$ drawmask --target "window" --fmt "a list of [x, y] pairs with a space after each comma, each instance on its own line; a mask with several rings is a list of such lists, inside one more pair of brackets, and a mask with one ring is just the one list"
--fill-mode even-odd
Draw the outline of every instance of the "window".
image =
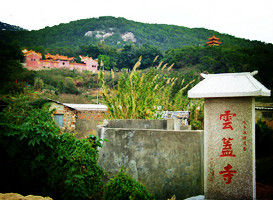
[[63, 114], [56, 114], [55, 113], [54, 118], [59, 127], [63, 127]]
[[65, 62], [63, 62], [63, 65], [65, 65]]

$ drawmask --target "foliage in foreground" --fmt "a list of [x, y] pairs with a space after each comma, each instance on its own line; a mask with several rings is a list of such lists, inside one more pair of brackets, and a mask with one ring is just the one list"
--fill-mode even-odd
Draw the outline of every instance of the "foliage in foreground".
[[273, 137], [272, 130], [271, 128], [267, 126], [266, 122], [259, 120], [256, 124], [255, 128], [256, 142], [256, 149], [257, 147], [256, 154], [257, 158], [268, 156], [273, 156], [273, 147], [272, 149]]
[[104, 199], [107, 200], [151, 200], [155, 199], [153, 195], [149, 193], [143, 185], [137, 182], [124, 172], [121, 170], [114, 178], [110, 179], [110, 180], [105, 187], [105, 195]]
[[97, 163], [98, 157], [98, 152], [96, 147], [101, 144], [91, 138], [79, 140], [69, 133], [60, 134], [60, 130], [56, 125], [52, 118], [52, 113], [42, 106], [45, 103], [39, 99], [40, 97], [38, 93], [31, 93], [27, 95], [20, 95], [16, 97], [10, 97], [2, 98], [2, 102], [8, 102], [7, 105], [0, 115], [0, 126], [2, 131], [0, 135], [1, 183], [1, 192], [8, 192], [15, 191], [24, 194], [38, 194], [51, 196], [55, 199], [99, 199], [103, 187], [101, 178], [103, 171]]
[[137, 70], [141, 63], [141, 56], [130, 74], [123, 72], [120, 76], [118, 82], [117, 87], [110, 90], [105, 81], [102, 72], [100, 73], [101, 77], [103, 97], [104, 102], [107, 106], [109, 111], [108, 117], [111, 119], [153, 119], [158, 118], [157, 112], [161, 110], [168, 111], [188, 110], [192, 112], [192, 120], [196, 121], [194, 124], [196, 128], [201, 128], [202, 124], [198, 121], [202, 121], [203, 115], [203, 101], [189, 100], [185, 94], [185, 90], [195, 81], [193, 80], [186, 84], [184, 78], [179, 79], [178, 77], [170, 77], [170, 71], [173, 65], [169, 66], [166, 64], [162, 65], [162, 61], [156, 68], [152, 68], [146, 72]]
[[256, 143], [256, 159], [257, 157], [256, 163], [257, 181], [261, 183], [266, 184], [273, 185], [273, 166], [272, 162], [273, 156], [273, 151], [272, 147], [273, 139], [272, 128], [268, 127], [266, 123], [260, 120], [256, 123], [255, 129]]

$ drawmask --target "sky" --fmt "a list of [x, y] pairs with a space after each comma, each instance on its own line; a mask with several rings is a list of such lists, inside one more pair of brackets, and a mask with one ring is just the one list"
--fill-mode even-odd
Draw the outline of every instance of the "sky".
[[177, 25], [192, 28], [205, 28], [232, 35], [237, 37], [262, 41], [268, 43], [273, 43], [273, 0], [163, 0], [93, 0], [48, 0], [44, 1], [34, 0], [1, 0], [0, 7], [0, 21], [6, 23], [19, 26], [29, 30], [37, 30], [48, 26], [52, 26], [76, 20], [104, 16], [122, 17], [139, 22]]

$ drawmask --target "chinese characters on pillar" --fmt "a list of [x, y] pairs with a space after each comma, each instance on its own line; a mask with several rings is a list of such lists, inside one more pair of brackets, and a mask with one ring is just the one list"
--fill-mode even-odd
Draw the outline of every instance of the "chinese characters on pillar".
[[214, 178], [214, 171], [213, 166], [214, 168], [214, 163], [213, 158], [210, 158], [209, 167], [209, 181], [212, 182], [213, 182]]
[[223, 145], [222, 154], [221, 153], [220, 157], [235, 157], [237, 156], [233, 154], [233, 151], [231, 147], [232, 145], [230, 141], [234, 139], [232, 138], [227, 138], [229, 139], [223, 138], [222, 141], [223, 141]]
[[[222, 150], [220, 157], [220, 158], [227, 157], [236, 157], [236, 156], [233, 151], [232, 146], [232, 142], [234, 139], [230, 137], [225, 138], [225, 136], [222, 140], [223, 143]], [[232, 121], [233, 117], [236, 117], [236, 113], [231, 113], [231, 111], [230, 110], [226, 110], [225, 112], [224, 110], [224, 114], [220, 114], [220, 120], [222, 120], [224, 121], [222, 129], [227, 129], [227, 131], [233, 131]], [[226, 184], [231, 184], [232, 176], [238, 172], [235, 170], [231, 170], [233, 167], [229, 164], [228, 164], [224, 167], [224, 171], [220, 171], [219, 174], [222, 175], [224, 180]]]
[[238, 172], [235, 170], [231, 170], [232, 168], [233, 167], [229, 164], [225, 167], [224, 168], [225, 171], [220, 171], [219, 174], [222, 175], [223, 175], [224, 181], [227, 183], [225, 184], [229, 184], [231, 183], [231, 179], [233, 175], [234, 177], [233, 173], [234, 174]]
[[246, 126], [247, 125], [245, 119], [243, 122], [243, 135], [242, 140], [243, 138], [243, 143], [244, 147], [243, 145], [243, 151], [246, 151], [246, 141], [247, 137]]
[[233, 127], [231, 126], [232, 122], [231, 123], [232, 117], [234, 117], [237, 115], [234, 113], [230, 113], [230, 110], [227, 111], [225, 111], [225, 113], [220, 115], [220, 120], [224, 120], [223, 127], [222, 129], [229, 129], [233, 130]]

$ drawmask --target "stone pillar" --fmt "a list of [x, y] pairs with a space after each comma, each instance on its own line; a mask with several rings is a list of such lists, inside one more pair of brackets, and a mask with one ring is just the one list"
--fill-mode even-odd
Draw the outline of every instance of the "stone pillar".
[[270, 96], [270, 91], [253, 77], [258, 71], [251, 72], [239, 73], [211, 74], [201, 74], [205, 79], [189, 90], [188, 95], [191, 98], [205, 98], [204, 121], [205, 121], [204, 134], [204, 191], [206, 199], [234, 199], [239, 200], [256, 199], [255, 183], [256, 185], [255, 176], [255, 106], [254, 97], [259, 96]]
[[254, 98], [248, 97], [242, 97], [240, 98], [211, 98], [205, 99], [205, 118], [204, 157], [205, 161], [204, 178], [204, 189], [206, 199], [255, 199], [255, 109]]

